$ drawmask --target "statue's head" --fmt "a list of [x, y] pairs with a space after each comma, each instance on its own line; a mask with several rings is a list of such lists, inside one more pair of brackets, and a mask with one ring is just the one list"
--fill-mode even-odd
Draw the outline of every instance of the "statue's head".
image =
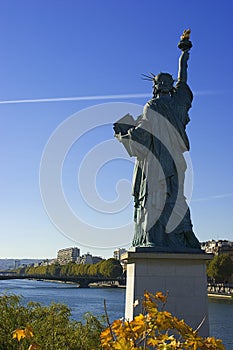
[[164, 94], [171, 92], [173, 89], [174, 80], [172, 76], [168, 73], [159, 73], [158, 75], [154, 76], [153, 81], [153, 94], [156, 95], [159, 93], [166, 93]]
[[174, 85], [173, 87], [174, 81], [174, 80], [172, 76], [168, 73], [162, 73], [162, 72], [157, 75], [155, 75], [152, 73], [151, 72], [149, 77], [149, 75], [142, 74], [144, 80], [148, 80], [153, 82], [153, 93], [155, 97], [161, 93], [164, 94], [166, 94], [173, 91], [174, 89]]

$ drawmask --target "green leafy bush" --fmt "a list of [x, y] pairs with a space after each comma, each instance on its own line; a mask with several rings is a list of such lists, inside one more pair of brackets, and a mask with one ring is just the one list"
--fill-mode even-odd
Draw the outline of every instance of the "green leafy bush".
[[104, 327], [104, 320], [96, 317], [89, 313], [85, 314], [82, 322], [75, 321], [70, 318], [71, 312], [67, 306], [62, 304], [52, 304], [49, 306], [44, 306], [39, 303], [31, 302], [26, 305], [22, 305], [22, 298], [15, 295], [2, 295], [0, 298], [0, 350], [28, 349], [32, 350], [36, 348], [46, 350], [82, 350], [101, 349], [100, 344], [100, 334]]

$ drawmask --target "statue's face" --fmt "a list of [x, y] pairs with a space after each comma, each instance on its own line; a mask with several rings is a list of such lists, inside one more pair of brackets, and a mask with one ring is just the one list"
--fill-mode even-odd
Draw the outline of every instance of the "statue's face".
[[173, 89], [173, 85], [174, 81], [171, 75], [167, 73], [161, 73], [156, 76], [155, 77], [153, 81], [153, 92], [155, 96], [158, 92], [167, 93], [169, 92]]

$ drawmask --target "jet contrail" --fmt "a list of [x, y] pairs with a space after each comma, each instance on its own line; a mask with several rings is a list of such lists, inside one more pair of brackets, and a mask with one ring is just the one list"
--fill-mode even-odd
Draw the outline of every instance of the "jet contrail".
[[192, 202], [206, 201], [218, 199], [222, 199], [229, 198], [233, 197], [233, 193], [228, 193], [224, 194], [214, 195], [210, 196], [201, 198], [193, 199]]
[[12, 100], [10, 100], [0, 101], [0, 104], [9, 104], [28, 103], [35, 103], [52, 102], [71, 101], [75, 101], [96, 100], [117, 99], [138, 98], [147, 98], [151, 96], [151, 94], [147, 93], [137, 93], [135, 94], [126, 94], [106, 95], [100, 95], [88, 96], [70, 97], [52, 98], [32, 99]]
[[[73, 97], [47, 98], [35, 99], [31, 99], [11, 100], [7, 100], [1, 101], [0, 99], [0, 104], [11, 104], [30, 103], [36, 103], [55, 102], [76, 101], [84, 101], [99, 100], [124, 99], [131, 98], [135, 99], [142, 98], [148, 98], [152, 97], [152, 93], [135, 93], [133, 94], [124, 94], [102, 95], [83, 96]], [[194, 95], [215, 95], [219, 93], [220, 92], [207, 90], [205, 91], [200, 91], [194, 92]]]

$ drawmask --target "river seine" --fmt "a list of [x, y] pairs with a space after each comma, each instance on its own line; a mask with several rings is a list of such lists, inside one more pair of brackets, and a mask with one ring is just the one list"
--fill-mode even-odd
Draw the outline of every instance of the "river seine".
[[[0, 281], [0, 294], [16, 294], [22, 296], [23, 304], [32, 301], [39, 302], [47, 305], [53, 302], [63, 303], [69, 306], [72, 312], [72, 319], [81, 320], [84, 313], [88, 311], [96, 315], [103, 315], [104, 313], [103, 301], [106, 300], [109, 317], [111, 321], [122, 317], [124, 314], [125, 288], [91, 288], [83, 289], [74, 284], [67, 284], [54, 282], [50, 282], [30, 280], [7, 280], [3, 281]], [[227, 350], [233, 350], [233, 300], [222, 300], [209, 298], [210, 335], [222, 339]]]

